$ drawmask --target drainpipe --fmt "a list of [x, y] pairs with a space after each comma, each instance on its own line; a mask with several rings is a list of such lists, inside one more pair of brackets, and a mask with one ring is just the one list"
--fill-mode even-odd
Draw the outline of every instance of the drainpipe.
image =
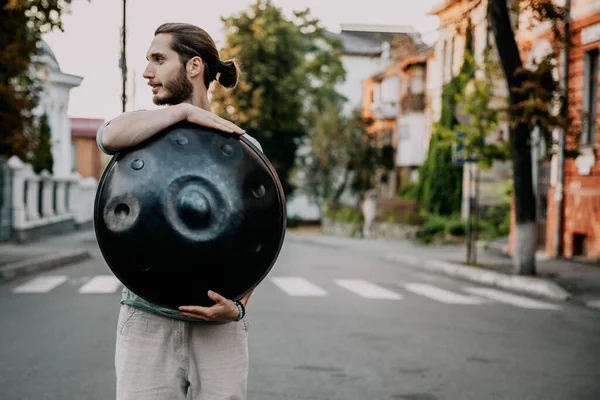
[[561, 84], [564, 96], [563, 101], [563, 114], [565, 118], [565, 122], [562, 128], [559, 136], [557, 185], [555, 195], [557, 211], [557, 222], [554, 237], [553, 249], [556, 258], [562, 258], [562, 240], [564, 225], [564, 186], [565, 146], [567, 126], [566, 117], [568, 116], [569, 104], [568, 74], [569, 70], [570, 34], [570, 26], [571, 0], [565, 0], [565, 7], [563, 48], [561, 49], [562, 74]]

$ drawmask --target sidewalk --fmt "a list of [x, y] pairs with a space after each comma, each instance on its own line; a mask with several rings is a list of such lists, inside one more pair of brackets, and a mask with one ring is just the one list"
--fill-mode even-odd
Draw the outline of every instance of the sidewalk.
[[329, 236], [312, 232], [308, 233], [304, 232], [288, 231], [287, 240], [311, 243], [339, 249], [354, 249], [371, 253], [375, 256], [388, 262], [397, 263], [404, 266], [455, 277], [469, 281], [493, 286], [538, 297], [543, 297], [572, 302], [600, 310], [600, 265], [566, 260], [549, 259], [541, 253], [537, 254], [537, 274], [533, 277], [512, 274], [512, 259], [503, 253], [501, 241], [488, 244], [479, 244], [477, 252], [477, 267], [465, 265], [466, 259], [466, 250], [464, 245], [423, 246], [407, 241], [380, 239], [359, 239]]
[[0, 243], [0, 282], [14, 279], [21, 276], [30, 275], [39, 271], [54, 268], [89, 259], [100, 254], [93, 229], [73, 231], [67, 234], [50, 236], [24, 243]]

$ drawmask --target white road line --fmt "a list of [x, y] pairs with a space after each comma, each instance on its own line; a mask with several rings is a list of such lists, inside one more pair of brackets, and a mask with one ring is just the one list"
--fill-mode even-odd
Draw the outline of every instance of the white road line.
[[502, 291], [489, 288], [477, 287], [468, 287], [463, 289], [470, 293], [497, 301], [524, 308], [533, 309], [560, 310], [562, 307], [556, 305], [535, 300], [525, 297]]
[[16, 287], [13, 290], [14, 293], [43, 293], [48, 292], [53, 289], [65, 282], [68, 278], [65, 276], [39, 276], [32, 279], [23, 284]]
[[272, 277], [271, 281], [282, 290], [286, 293], [291, 296], [326, 296], [327, 292], [321, 288], [313, 284], [307, 280], [303, 278], [299, 277]]
[[354, 279], [336, 279], [334, 283], [364, 298], [371, 299], [378, 299], [401, 300], [403, 297], [399, 294], [377, 285], [364, 280]]
[[115, 277], [111, 275], [100, 275], [92, 278], [79, 288], [79, 292], [85, 294], [94, 294], [109, 293], [113, 293], [121, 287], [121, 282]]
[[411, 292], [443, 303], [452, 304], [467, 304], [476, 305], [485, 303], [487, 301], [481, 298], [470, 296], [461, 295], [432, 285], [415, 283], [410, 283], [405, 285], [406, 289]]

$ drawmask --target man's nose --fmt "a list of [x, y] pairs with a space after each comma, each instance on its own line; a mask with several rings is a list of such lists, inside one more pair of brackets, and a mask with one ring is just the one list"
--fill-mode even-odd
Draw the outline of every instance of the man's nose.
[[144, 71], [143, 74], [143, 78], [147, 79], [151, 79], [154, 77], [154, 73], [151, 67], [149, 66], [147, 66]]

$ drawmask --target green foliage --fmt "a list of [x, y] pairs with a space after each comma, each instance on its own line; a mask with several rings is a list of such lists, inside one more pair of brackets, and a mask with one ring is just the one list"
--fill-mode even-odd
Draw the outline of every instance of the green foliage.
[[[281, 10], [269, 0], [258, 0], [247, 10], [222, 20], [226, 30], [226, 45], [221, 51], [221, 58], [238, 60], [242, 70], [241, 82], [234, 90], [228, 90], [216, 85], [213, 94], [213, 108], [215, 112], [239, 125], [258, 140], [276, 169], [286, 194], [294, 190], [289, 176], [295, 164], [296, 151], [307, 131], [306, 108], [312, 104], [319, 104], [324, 99], [339, 100], [332, 88], [344, 78], [345, 73], [339, 57], [340, 44], [326, 36], [318, 20], [310, 18], [308, 11], [296, 12], [293, 21], [286, 19]], [[326, 44], [325, 48], [314, 44], [319, 40]]]
[[418, 183], [411, 183], [403, 186], [399, 188], [397, 195], [399, 197], [404, 199], [415, 200], [417, 199], [418, 195], [419, 186]]
[[416, 239], [424, 243], [430, 243], [436, 236], [443, 235], [446, 230], [446, 220], [443, 216], [433, 215], [427, 215], [425, 220], [420, 230], [416, 231]]
[[51, 132], [46, 113], [39, 119], [39, 133], [37, 143], [33, 152], [31, 163], [35, 172], [39, 173], [44, 170], [53, 173], [53, 159], [51, 149]]
[[289, 228], [295, 228], [301, 225], [302, 220], [301, 219], [301, 218], [293, 216], [288, 216], [287, 219], [286, 227]]
[[430, 141], [427, 158], [424, 163], [420, 168], [419, 179], [419, 184], [417, 192], [417, 201], [422, 209], [435, 214], [448, 215], [460, 210], [462, 198], [462, 168], [453, 164], [452, 157], [452, 141], [453, 133], [438, 123], [434, 127]]
[[322, 101], [322, 108], [309, 111], [309, 126], [307, 140], [310, 150], [307, 154], [298, 157], [297, 173], [302, 176], [297, 181], [303, 187], [303, 192], [320, 205], [327, 201], [337, 202], [347, 188], [360, 196], [374, 186], [373, 177], [377, 169], [390, 169], [389, 163], [393, 156], [387, 147], [379, 148], [374, 142], [373, 136], [368, 134], [368, 127], [374, 121], [363, 119], [359, 111], [355, 110], [349, 118], [342, 114], [342, 102]]
[[417, 194], [417, 200], [423, 210], [431, 213], [443, 215], [450, 215], [460, 210], [462, 198], [462, 167], [454, 165], [452, 157], [452, 147], [456, 138], [455, 131], [459, 125], [456, 113], [457, 105], [460, 94], [464, 92], [466, 84], [474, 75], [475, 67], [472, 57], [472, 38], [470, 27], [467, 31], [465, 43], [465, 52], [466, 56], [459, 75], [443, 86], [442, 91], [442, 108], [439, 122], [434, 124], [430, 141], [427, 157], [419, 172], [419, 180]]
[[521, 101], [509, 107], [508, 111], [511, 119], [511, 128], [515, 128], [523, 123], [532, 132], [537, 126], [546, 144], [546, 150], [550, 152], [553, 142], [552, 132], [555, 127], [565, 126], [564, 115], [560, 111], [564, 101], [560, 84], [553, 74], [553, 71], [556, 67], [556, 57], [554, 53], [550, 53], [531, 69], [523, 68], [517, 70], [516, 75], [520, 77], [522, 82], [522, 86], [513, 88], [513, 92], [520, 94]]
[[459, 218], [456, 218], [448, 222], [447, 228], [447, 232], [452, 235], [455, 236], [464, 236], [466, 232], [466, 223]]
[[29, 159], [33, 144], [37, 143], [36, 119], [31, 111], [38, 105], [40, 90], [40, 83], [35, 74], [38, 65], [31, 60], [38, 52], [38, 45], [41, 35], [54, 29], [62, 29], [61, 17], [63, 13], [68, 12], [71, 0], [0, 0], [0, 30], [2, 46], [0, 53], [0, 119], [0, 156], [9, 157], [14, 154], [25, 160]]
[[326, 209], [326, 216], [333, 220], [347, 223], [362, 224], [364, 220], [364, 217], [360, 209], [354, 207], [350, 207], [336, 204], [331, 202]]
[[[488, 56], [489, 48], [484, 55], [484, 65], [477, 67], [483, 71], [483, 78], [476, 78], [470, 70], [467, 75], [459, 75], [458, 77], [464, 90], [456, 94], [456, 100], [462, 107], [460, 113], [468, 117], [468, 122], [457, 125], [455, 129], [465, 135], [459, 140], [464, 146], [466, 156], [479, 159], [479, 166], [486, 168], [491, 167], [494, 160], [508, 160], [510, 156], [509, 144], [501, 136], [499, 140], [489, 136], [495, 132], [498, 126], [498, 116], [501, 110], [490, 106], [496, 83], [500, 77], [497, 64], [491, 62]], [[468, 64], [476, 66], [471, 54], [467, 53]], [[459, 139], [455, 138], [457, 144]]]

